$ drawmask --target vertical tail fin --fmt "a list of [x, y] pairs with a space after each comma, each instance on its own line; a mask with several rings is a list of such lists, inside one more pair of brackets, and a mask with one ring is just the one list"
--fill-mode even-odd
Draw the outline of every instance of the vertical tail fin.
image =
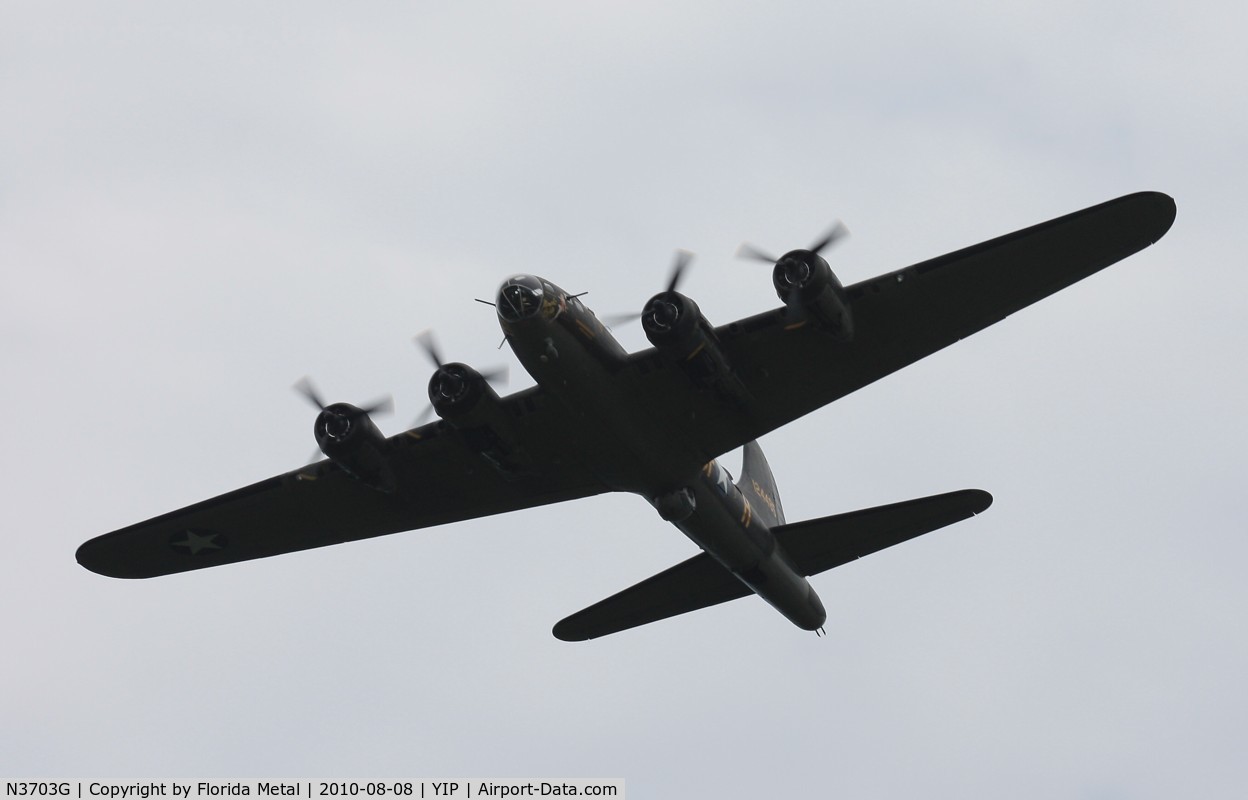
[[764, 454], [756, 441], [749, 441], [744, 447], [742, 474], [737, 486], [748, 500], [755, 515], [760, 517], [768, 528], [785, 524], [784, 514], [774, 477]]

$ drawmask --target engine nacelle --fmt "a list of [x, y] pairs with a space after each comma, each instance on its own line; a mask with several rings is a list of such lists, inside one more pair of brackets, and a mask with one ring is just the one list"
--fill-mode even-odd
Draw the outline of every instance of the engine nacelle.
[[825, 260], [810, 250], [795, 250], [786, 254], [777, 262], [773, 271], [773, 284], [780, 299], [791, 309], [797, 309], [802, 316], [842, 341], [847, 341], [853, 337], [852, 319], [846, 294], [841, 283]]
[[326, 457], [349, 474], [372, 488], [390, 493], [395, 487], [395, 479], [388, 455], [386, 440], [366, 412], [355, 406], [344, 403], [335, 403], [324, 408], [315, 420], [314, 433], [318, 445]]
[[723, 353], [713, 327], [701, 314], [697, 304], [686, 296], [674, 291], [667, 291], [654, 296], [647, 302], [642, 314], [643, 327], [650, 342], [680, 367], [696, 384], [713, 389], [734, 402], [745, 403], [748, 394]]
[[652, 344], [679, 357], [686, 357], [707, 342], [707, 333], [710, 328], [694, 301], [679, 292], [669, 291], [655, 295], [644, 306], [641, 319], [644, 331]]
[[497, 411], [500, 398], [480, 373], [471, 367], [461, 363], [448, 363], [438, 367], [431, 377], [428, 388], [429, 400], [440, 417], [456, 427], [477, 425], [488, 421], [493, 412]]
[[511, 415], [505, 409], [498, 394], [478, 371], [462, 363], [450, 363], [439, 366], [431, 378], [428, 389], [429, 398], [437, 414], [460, 433], [470, 447], [503, 473], [512, 476], [526, 472], [523, 450], [519, 446], [514, 433]]

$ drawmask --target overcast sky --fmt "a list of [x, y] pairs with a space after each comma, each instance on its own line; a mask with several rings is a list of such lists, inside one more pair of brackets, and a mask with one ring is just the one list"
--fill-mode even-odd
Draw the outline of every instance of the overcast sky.
[[[941, 3], [630, 3], [456, 4], [5, 2], [0, 9], [0, 404], [5, 430], [0, 702], [0, 770], [5, 778], [621, 777], [632, 797], [1229, 797], [1248, 785], [1245, 608], [1246, 341], [1244, 5], [1147, 2]], [[637, 497], [616, 495], [152, 581], [115, 581], [82, 570], [72, 556], [82, 540], [299, 466], [313, 450], [313, 410], [289, 388], [306, 373], [332, 398], [361, 403], [392, 392], [398, 410], [378, 423], [392, 435], [421, 413], [429, 367], [410, 337], [432, 326], [449, 357], [483, 367], [510, 364], [513, 389], [531, 385], [482, 304], [509, 273], [536, 272], [585, 298], [600, 314], [634, 310], [663, 285], [674, 248], [697, 252], [685, 289], [715, 324], [777, 306], [767, 269], [731, 257], [743, 239], [777, 251], [808, 244], [837, 217], [853, 232], [829, 257], [848, 284], [1139, 189], [1175, 196], [1179, 219], [1157, 246], [763, 439], [791, 521], [973, 486], [995, 495], [985, 515], [813, 579], [829, 611], [826, 639], [801, 632], [754, 597], [589, 643], [560, 643], [549, 632], [556, 620], [693, 554], [693, 546]], [[646, 344], [637, 325], [618, 332], [630, 350]]]

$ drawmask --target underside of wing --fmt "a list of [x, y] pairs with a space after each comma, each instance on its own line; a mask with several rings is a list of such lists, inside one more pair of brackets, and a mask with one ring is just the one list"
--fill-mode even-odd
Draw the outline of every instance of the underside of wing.
[[652, 405], [656, 418], [666, 419], [670, 436], [695, 448], [704, 459], [716, 457], [958, 341], [1152, 244], [1166, 233], [1175, 218], [1175, 202], [1165, 194], [1146, 192], [1126, 196], [845, 288], [844, 293], [852, 322], [853, 336], [838, 339], [815, 324], [796, 324], [783, 307], [714, 329], [716, 340], [747, 401], [727, 404], [717, 393], [695, 387], [681, 369], [653, 349], [634, 356], [635, 397]]
[[706, 553], [702, 553], [562, 620], [553, 629], [554, 636], [565, 641], [581, 641], [595, 638], [750, 595], [751, 590]]
[[387, 439], [387, 453], [396, 478], [396, 490], [384, 493], [368, 486], [326, 460], [84, 542], [77, 552], [77, 561], [89, 570], [112, 577], [143, 578], [215, 566], [474, 518], [597, 494], [606, 489], [582, 464], [568, 458], [576, 449], [566, 446], [556, 415], [547, 410], [538, 391], [529, 390], [506, 399], [513, 413], [529, 415], [523, 426], [525, 461], [505, 470], [483, 457], [463, 435], [442, 421]]

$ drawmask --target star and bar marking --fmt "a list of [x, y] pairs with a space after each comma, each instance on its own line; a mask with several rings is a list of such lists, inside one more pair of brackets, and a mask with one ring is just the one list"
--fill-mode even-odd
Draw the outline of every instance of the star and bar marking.
[[178, 551], [186, 553], [192, 556], [197, 556], [203, 553], [222, 550], [226, 544], [224, 537], [218, 532], [187, 529], [173, 535], [170, 540], [170, 545]]

